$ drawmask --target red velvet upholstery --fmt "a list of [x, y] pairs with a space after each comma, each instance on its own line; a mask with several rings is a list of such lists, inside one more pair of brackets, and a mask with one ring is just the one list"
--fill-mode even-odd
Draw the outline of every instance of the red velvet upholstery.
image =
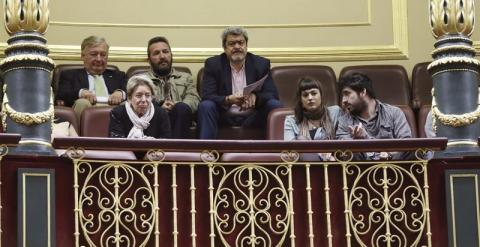
[[269, 115], [267, 119], [267, 139], [270, 140], [283, 140], [284, 138], [284, 125], [285, 117], [294, 113], [292, 109], [290, 108], [277, 108], [279, 109], [274, 109]]
[[271, 74], [276, 86], [279, 96], [279, 98], [284, 107], [294, 107], [295, 95], [299, 79], [306, 76], [312, 77], [319, 80], [321, 83], [325, 102], [328, 106], [337, 104], [338, 100], [338, 96], [336, 80], [336, 75], [331, 67], [319, 65], [297, 65], [293, 66], [284, 66], [272, 67]]
[[79, 122], [75, 114], [75, 113], [71, 107], [59, 106], [55, 106], [54, 111], [54, 118], [60, 118], [71, 123], [77, 133], [79, 133], [80, 129], [79, 126]]
[[86, 108], [82, 114], [81, 119], [81, 136], [90, 137], [108, 137], [109, 133], [108, 132], [110, 116], [110, 112], [113, 107], [111, 106], [103, 106], [99, 107], [90, 107]]
[[398, 107], [402, 110], [405, 115], [407, 121], [410, 127], [412, 134], [412, 138], [414, 138], [418, 137], [417, 124], [415, 115], [413, 111], [410, 106], [404, 105], [398, 105]]
[[[126, 75], [128, 79], [134, 75], [147, 72], [150, 68], [150, 66], [149, 65], [146, 65], [142, 66], [132, 66], [127, 70]], [[187, 73], [192, 74], [190, 69], [188, 67], [180, 66], [174, 66], [175, 69], [179, 71]]]
[[411, 105], [411, 91], [407, 73], [403, 66], [397, 65], [361, 65], [359, 66], [350, 66], [343, 68], [340, 73], [340, 77], [357, 72], [365, 74], [372, 80], [373, 86], [376, 96], [380, 101], [394, 105]]
[[415, 65], [412, 72], [412, 105], [414, 109], [420, 109], [423, 105], [432, 105], [432, 96], [431, 92], [433, 85], [432, 78], [427, 70], [427, 66], [431, 63], [429, 62], [424, 62]]
[[422, 138], [426, 138], [425, 127], [426, 119], [431, 109], [431, 105], [422, 105], [418, 112], [417, 118], [418, 126], [418, 137]]
[[[52, 73], [52, 86], [55, 97], [56, 96], [59, 82], [61, 73], [64, 71], [74, 69], [79, 69], [84, 68], [84, 64], [58, 64], [60, 65], [56, 65], [56, 66]], [[118, 66], [112, 65], [107, 65], [107, 68], [113, 70], [119, 70]], [[58, 101], [60, 102], [55, 101], [56, 106], [57, 105], [63, 105], [63, 101]]]

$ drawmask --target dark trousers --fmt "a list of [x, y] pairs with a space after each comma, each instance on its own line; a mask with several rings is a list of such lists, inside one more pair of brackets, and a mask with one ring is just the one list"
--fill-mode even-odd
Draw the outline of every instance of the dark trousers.
[[198, 116], [199, 138], [202, 139], [216, 139], [219, 125], [233, 126], [258, 127], [265, 127], [268, 115], [271, 110], [282, 107], [281, 102], [275, 99], [269, 99], [262, 107], [256, 108], [254, 112], [250, 115], [245, 117], [230, 117], [226, 115], [226, 110], [217, 105], [216, 103], [210, 100], [204, 100], [200, 102], [198, 110]]
[[182, 102], [177, 102], [174, 106], [171, 111], [168, 112], [171, 126], [172, 138], [177, 139], [184, 139], [189, 138], [190, 128], [192, 121], [192, 111], [190, 107], [186, 104]]

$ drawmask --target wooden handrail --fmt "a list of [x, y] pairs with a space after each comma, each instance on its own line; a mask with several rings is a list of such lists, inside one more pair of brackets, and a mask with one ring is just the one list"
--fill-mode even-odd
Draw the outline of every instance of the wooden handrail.
[[399, 139], [359, 140], [338, 140], [316, 141], [290, 141], [268, 140], [199, 140], [153, 139], [149, 140], [139, 139], [111, 138], [71, 137], [63, 137], [61, 138], [55, 138], [52, 144], [54, 148], [61, 149], [66, 149], [72, 147], [80, 147], [91, 150], [113, 150], [146, 151], [152, 149], [160, 149], [164, 151], [172, 151], [193, 152], [207, 150], [215, 150], [219, 152], [253, 152], [257, 153], [272, 152], [279, 152], [283, 150], [295, 150], [299, 152], [332, 152], [338, 150], [349, 150], [353, 152], [378, 151], [414, 151], [422, 148], [426, 148], [432, 150], [444, 150], [447, 144], [448, 138], [421, 138]]
[[20, 134], [4, 133], [0, 133], [0, 144], [3, 144], [9, 146], [17, 145], [19, 142], [21, 138], [21, 136]]

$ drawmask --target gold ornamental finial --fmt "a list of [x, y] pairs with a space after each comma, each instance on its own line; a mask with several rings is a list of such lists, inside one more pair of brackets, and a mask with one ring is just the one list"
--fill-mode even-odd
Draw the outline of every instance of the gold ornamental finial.
[[35, 31], [44, 34], [48, 26], [49, 22], [49, 17], [48, 0], [4, 0], [5, 8], [5, 27], [7, 32], [11, 34], [22, 31]]
[[430, 22], [432, 29], [433, 37], [438, 38], [447, 35], [455, 35], [462, 34], [465, 36], [470, 37], [473, 31], [475, 14], [474, 4], [474, 0], [430, 0]]

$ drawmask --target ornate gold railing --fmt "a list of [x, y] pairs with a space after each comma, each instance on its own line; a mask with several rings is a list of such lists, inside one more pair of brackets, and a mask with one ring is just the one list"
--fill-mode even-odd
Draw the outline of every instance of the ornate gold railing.
[[[385, 142], [361, 147], [366, 143], [342, 142], [333, 143], [317, 142], [299, 142], [293, 143], [271, 142], [225, 142], [219, 150], [201, 151], [201, 142], [169, 143], [149, 142], [142, 146], [150, 150], [145, 161], [90, 160], [84, 157], [89, 154], [81, 148], [71, 147], [67, 152], [74, 164], [75, 230], [76, 246], [182, 246], [186, 244], [193, 246], [368, 246], [432, 246], [429, 213], [427, 163], [422, 142], [409, 141], [392, 146]], [[321, 150], [344, 146], [344, 151], [335, 152], [335, 161], [300, 161], [301, 154], [296, 151], [286, 151], [268, 154], [266, 160], [264, 154], [245, 154], [246, 159], [236, 158], [227, 161], [219, 154], [231, 150], [235, 143], [239, 150], [250, 149], [256, 144], [260, 147], [257, 151], [271, 152], [293, 146], [304, 152], [318, 149], [320, 143], [329, 146]], [[370, 149], [376, 149], [384, 145], [386, 150], [416, 150], [414, 159], [393, 161], [354, 161], [352, 150], [360, 151]], [[198, 157], [192, 161], [181, 161], [169, 160], [168, 150], [178, 150], [177, 144], [189, 151], [198, 151]], [[96, 139], [88, 148], [99, 148], [106, 139]], [[68, 145], [68, 137], [53, 144], [57, 146]], [[158, 227], [165, 223], [172, 232], [161, 232]], [[170, 208], [158, 207], [161, 201], [169, 201]], [[447, 141], [442, 139], [443, 144], [438, 141], [430, 149], [437, 149]], [[169, 184], [169, 195], [159, 193], [166, 190], [166, 176]], [[137, 142], [133, 142], [132, 147], [143, 149]], [[216, 145], [216, 142], [205, 142], [203, 146]], [[121, 149], [129, 149], [123, 143]], [[170, 239], [171, 243], [165, 243], [164, 239]], [[188, 206], [179, 206], [187, 201]], [[152, 149], [152, 145], [162, 149]], [[200, 218], [209, 220], [199, 222]]]

